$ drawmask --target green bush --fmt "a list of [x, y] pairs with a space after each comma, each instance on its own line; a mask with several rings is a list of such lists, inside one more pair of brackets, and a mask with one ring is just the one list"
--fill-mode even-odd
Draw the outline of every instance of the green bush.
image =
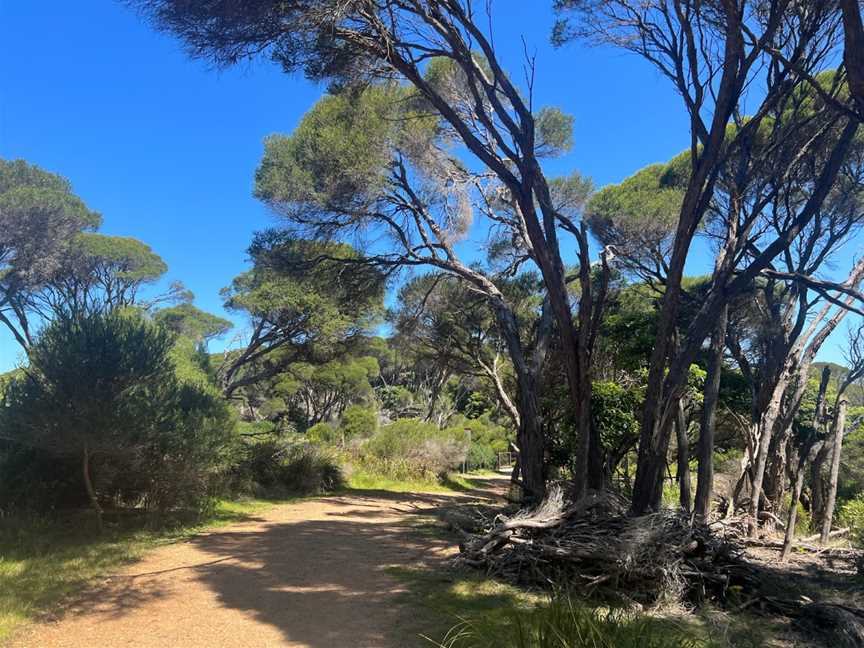
[[455, 469], [464, 462], [468, 448], [467, 438], [465, 432], [451, 429], [441, 430], [433, 424], [414, 419], [401, 419], [384, 426], [360, 448], [358, 458], [367, 470], [395, 479], [404, 480], [429, 480], [436, 479]]
[[376, 432], [378, 424], [378, 413], [372, 408], [359, 405], [351, 405], [345, 409], [340, 421], [339, 430], [344, 442], [354, 439], [371, 437]]
[[335, 490], [342, 486], [344, 480], [340, 462], [331, 450], [298, 440], [272, 437], [254, 442], [243, 444], [239, 451], [239, 458], [232, 469], [232, 491], [263, 497], [282, 497], [290, 495], [316, 494]]
[[565, 595], [555, 595], [547, 605], [512, 614], [504, 623], [482, 619], [466, 619], [452, 629], [438, 645], [445, 648], [681, 648], [695, 647], [697, 643], [675, 624], [635, 613], [619, 610], [605, 612], [587, 607], [575, 598]]
[[848, 500], [839, 507], [838, 514], [838, 521], [842, 527], [850, 527], [850, 539], [856, 546], [864, 548], [864, 495], [858, 495], [856, 498]]
[[309, 441], [316, 444], [334, 444], [338, 442], [339, 438], [339, 433], [335, 426], [328, 422], [321, 422], [309, 427], [306, 431], [306, 436]]
[[[83, 465], [93, 484], [91, 505], [101, 521], [101, 508], [134, 508], [162, 512], [172, 509], [198, 510], [206, 506], [219, 487], [236, 431], [233, 414], [199, 365], [186, 357], [195, 349], [177, 344], [175, 337], [149, 321], [138, 311], [130, 309], [105, 313], [89, 313], [59, 318], [43, 331], [29, 351], [27, 371], [13, 377], [4, 389], [0, 420], [8, 445], [3, 475], [28, 483], [30, 493], [17, 489], [16, 501], [8, 500], [5, 506], [45, 512], [68, 499], [64, 488], [77, 488], [82, 499], [86, 492]], [[82, 475], [69, 474], [68, 465], [75, 465]], [[33, 463], [20, 462], [29, 453]]]

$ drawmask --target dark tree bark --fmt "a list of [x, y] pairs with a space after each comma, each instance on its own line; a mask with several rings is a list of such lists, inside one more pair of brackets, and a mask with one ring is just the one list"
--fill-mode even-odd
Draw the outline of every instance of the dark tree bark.
[[820, 539], [820, 544], [825, 544], [828, 540], [831, 528], [837, 492], [843, 437], [845, 430], [846, 415], [848, 403], [845, 398], [841, 398], [837, 404], [835, 418], [833, 424], [833, 437], [831, 445], [832, 458], [829, 479], [827, 500], [825, 504]]
[[96, 516], [97, 528], [100, 534], [103, 532], [103, 511], [99, 502], [91, 477], [91, 454], [88, 446], [85, 442], [82, 453], [82, 475], [87, 495]]
[[684, 405], [683, 401], [679, 401], [678, 405], [675, 425], [676, 429], [677, 449], [677, 474], [679, 486], [679, 502], [682, 509], [689, 513], [692, 508], [691, 481], [689, 467], [689, 442], [687, 434], [687, 423]]
[[858, 110], [864, 119], [864, 25], [861, 14], [859, 0], [838, 0], [842, 12], [845, 44], [843, 60], [846, 68], [849, 90], [856, 102]]
[[706, 523], [710, 515], [713, 486], [714, 471], [713, 458], [716, 417], [728, 317], [728, 305], [724, 305], [717, 326], [712, 335], [707, 366], [707, 372], [704, 389], [702, 410], [700, 422], [700, 432], [697, 449], [697, 458], [698, 462], [696, 495], [694, 512], [697, 520]]

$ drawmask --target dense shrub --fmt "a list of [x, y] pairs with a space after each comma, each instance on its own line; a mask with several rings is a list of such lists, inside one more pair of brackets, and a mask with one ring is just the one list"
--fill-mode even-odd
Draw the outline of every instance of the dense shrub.
[[497, 453], [507, 451], [509, 447], [509, 441], [515, 437], [515, 431], [497, 423], [492, 418], [488, 411], [476, 418], [468, 418], [464, 416], [454, 416], [450, 421], [447, 429], [449, 433], [457, 437], [465, 436], [471, 443], [468, 452], [467, 461], [469, 469], [494, 469], [497, 465]]
[[465, 460], [468, 447], [465, 431], [440, 430], [433, 424], [414, 419], [400, 419], [383, 427], [360, 448], [360, 460], [364, 461], [378, 472], [396, 479], [435, 479], [458, 467]]
[[232, 489], [238, 492], [261, 497], [274, 497], [301, 494], [314, 494], [336, 490], [343, 485], [343, 472], [338, 458], [331, 450], [294, 438], [278, 438], [272, 437], [260, 441], [245, 443], [239, 448], [239, 457], [232, 469]]
[[[82, 495], [87, 492], [85, 475], [90, 477], [93, 487], [88, 499], [98, 515], [104, 506], [139, 507], [148, 510], [201, 509], [215, 492], [236, 432], [233, 415], [204, 372], [191, 358], [178, 374], [178, 361], [186, 351], [177, 347], [173, 336], [133, 310], [81, 315], [59, 319], [45, 330], [30, 349], [28, 370], [13, 378], [4, 390], [0, 421], [11, 447], [5, 460], [9, 480], [26, 476], [31, 493], [17, 491], [17, 497], [6, 505], [43, 512], [59, 505], [62, 486], [77, 487]], [[26, 465], [20, 460], [28, 451], [36, 462]], [[68, 465], [75, 465], [79, 475], [69, 474]]]
[[359, 405], [352, 405], [347, 407], [341, 417], [339, 427], [339, 431], [342, 437], [343, 443], [354, 439], [371, 437], [377, 429], [378, 425], [378, 413], [372, 408]]
[[850, 527], [850, 539], [856, 546], [864, 548], [864, 496], [860, 495], [845, 502], [839, 507], [838, 514], [838, 521], [842, 527]]
[[310, 442], [318, 444], [336, 444], [339, 440], [339, 434], [337, 428], [332, 424], [328, 422], [321, 422], [309, 427], [306, 432], [306, 437]]

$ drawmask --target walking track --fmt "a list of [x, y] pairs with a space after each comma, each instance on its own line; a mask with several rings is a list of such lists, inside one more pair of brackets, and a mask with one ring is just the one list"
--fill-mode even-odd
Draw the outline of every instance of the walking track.
[[[450, 543], [411, 531], [418, 514], [431, 513], [437, 508], [453, 505], [462, 496], [358, 491], [271, 507], [249, 520], [196, 536], [188, 541], [156, 549], [141, 560], [70, 601], [61, 613], [26, 630], [11, 645], [16, 648], [222, 647], [403, 648], [425, 644], [416, 634], [418, 616], [435, 612], [413, 609], [405, 592], [406, 584], [393, 577], [387, 568], [440, 560], [451, 549]], [[501, 480], [489, 481], [493, 492], [499, 490]]]

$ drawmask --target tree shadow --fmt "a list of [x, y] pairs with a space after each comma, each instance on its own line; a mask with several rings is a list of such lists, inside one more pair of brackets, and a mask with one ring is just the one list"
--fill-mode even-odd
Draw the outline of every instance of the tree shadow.
[[271, 522], [249, 529], [222, 531], [192, 539], [194, 546], [213, 557], [230, 556], [231, 560], [196, 566], [196, 577], [216, 594], [221, 605], [252, 615], [256, 621], [278, 628], [287, 641], [315, 648], [329, 648], [339, 646], [375, 647], [424, 645], [417, 632], [424, 624], [407, 604], [405, 584], [388, 572], [391, 567], [422, 563], [452, 545], [449, 539], [415, 535], [406, 514], [433, 515], [439, 508], [453, 506], [453, 496], [366, 491], [327, 499], [316, 519]]

